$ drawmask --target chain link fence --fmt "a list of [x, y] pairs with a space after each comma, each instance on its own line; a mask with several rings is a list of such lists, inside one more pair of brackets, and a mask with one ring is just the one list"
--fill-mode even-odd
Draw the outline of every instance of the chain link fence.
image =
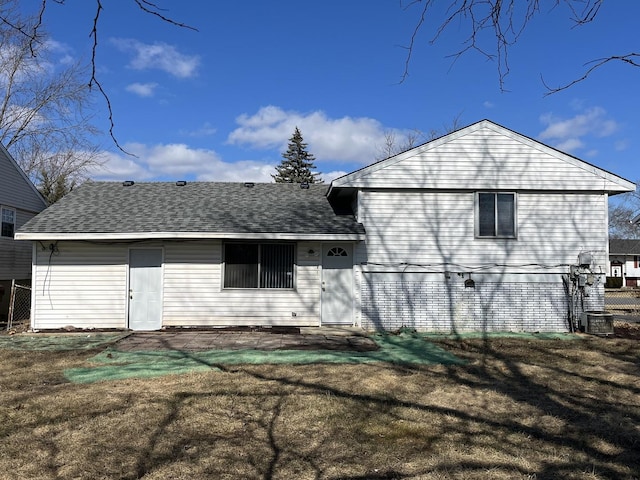
[[8, 330], [18, 325], [26, 325], [30, 322], [31, 304], [31, 287], [28, 285], [23, 285], [12, 282], [12, 286], [9, 306], [9, 310], [7, 326], [7, 330]]
[[640, 316], [640, 289], [606, 289], [605, 294], [605, 306], [606, 310], [619, 315], [629, 315]]

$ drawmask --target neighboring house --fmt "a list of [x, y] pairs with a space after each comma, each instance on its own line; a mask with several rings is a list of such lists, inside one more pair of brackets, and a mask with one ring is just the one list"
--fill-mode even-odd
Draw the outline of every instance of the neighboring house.
[[622, 278], [622, 287], [638, 287], [640, 278], [640, 239], [611, 239], [609, 243], [609, 261], [608, 276]]
[[15, 231], [37, 214], [46, 208], [46, 202], [22, 170], [4, 147], [0, 144], [0, 290], [0, 321], [6, 321], [8, 312], [11, 284], [12, 280], [28, 284], [31, 278], [32, 250], [31, 243], [26, 241], [18, 241], [14, 239]]
[[207, 183], [86, 183], [31, 221], [18, 232], [18, 238], [34, 241], [33, 329], [49, 329], [62, 327], [156, 329], [174, 327], [250, 325], [354, 325], [369, 329], [412, 328], [435, 331], [569, 331], [581, 310], [603, 310], [608, 250], [607, 213], [608, 195], [634, 190], [634, 183], [491, 122], [484, 120], [322, 185]]

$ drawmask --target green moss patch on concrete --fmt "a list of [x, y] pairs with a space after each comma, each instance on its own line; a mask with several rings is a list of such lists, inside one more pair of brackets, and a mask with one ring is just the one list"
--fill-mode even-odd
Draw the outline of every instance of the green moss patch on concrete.
[[441, 338], [452, 339], [479, 339], [514, 338], [524, 340], [577, 340], [582, 337], [571, 333], [549, 332], [536, 333], [522, 332], [466, 332], [464, 333], [425, 333], [421, 335], [427, 339], [437, 339]]
[[143, 378], [213, 369], [223, 365], [256, 364], [368, 363], [377, 362], [384, 362], [409, 365], [454, 364], [465, 363], [461, 359], [434, 344], [427, 341], [421, 335], [403, 333], [399, 335], [376, 334], [371, 337], [379, 346], [379, 350], [366, 352], [323, 350], [211, 350], [203, 352], [191, 352], [171, 350], [158, 351], [121, 352], [114, 349], [109, 349], [93, 357], [89, 360], [93, 365], [89, 367], [69, 369], [65, 371], [66, 378], [77, 383], [84, 383], [131, 378]]

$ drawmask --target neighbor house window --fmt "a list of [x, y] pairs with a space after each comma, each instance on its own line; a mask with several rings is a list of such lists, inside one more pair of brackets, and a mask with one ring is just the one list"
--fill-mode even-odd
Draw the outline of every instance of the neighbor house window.
[[506, 193], [478, 192], [476, 201], [477, 209], [477, 222], [476, 231], [478, 237], [509, 238], [516, 238], [516, 197], [515, 193]]
[[15, 210], [3, 207], [1, 210], [1, 236], [13, 238], [15, 232], [16, 214]]
[[291, 289], [294, 285], [294, 255], [295, 249], [293, 244], [283, 244], [267, 243], [263, 244], [243, 243], [226, 243], [224, 249], [224, 288], [280, 288]]

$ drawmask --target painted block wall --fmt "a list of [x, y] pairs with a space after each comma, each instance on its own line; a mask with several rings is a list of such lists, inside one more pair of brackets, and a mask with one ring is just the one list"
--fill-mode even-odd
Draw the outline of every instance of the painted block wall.
[[[560, 275], [555, 282], [545, 276], [536, 282], [529, 278], [525, 281], [476, 281], [474, 288], [466, 287], [462, 281], [447, 281], [444, 276], [425, 275], [422, 280], [415, 275], [406, 280], [399, 279], [397, 275], [389, 273], [369, 273], [362, 276], [362, 327], [368, 330], [394, 330], [404, 327], [413, 328], [419, 331], [440, 332], [484, 332], [501, 331], [524, 332], [566, 332], [570, 330], [569, 319], [569, 300]], [[584, 297], [584, 310], [604, 310], [604, 288], [601, 281], [595, 286], [588, 289], [589, 296]], [[577, 314], [583, 308], [579, 303]]]

